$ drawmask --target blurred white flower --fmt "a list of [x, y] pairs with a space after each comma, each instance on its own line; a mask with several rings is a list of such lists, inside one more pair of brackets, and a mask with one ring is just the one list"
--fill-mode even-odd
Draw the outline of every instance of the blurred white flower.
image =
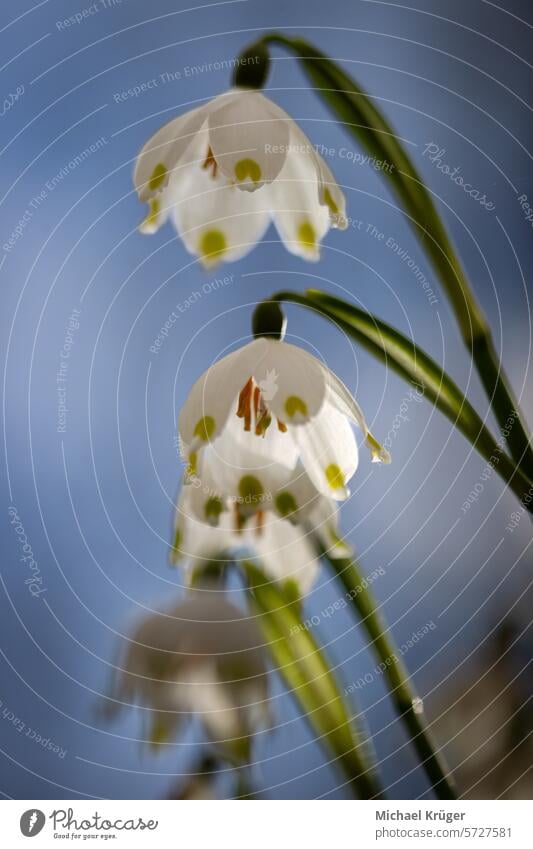
[[199, 257], [204, 266], [211, 267], [222, 261], [233, 261], [247, 254], [263, 236], [272, 217], [281, 238], [290, 252], [312, 261], [318, 260], [320, 242], [330, 227], [346, 228], [345, 199], [330, 170], [303, 132], [289, 115], [258, 91], [234, 87], [228, 92], [164, 125], [142, 148], [135, 168], [134, 183], [140, 200], [149, 204], [149, 212], [141, 227], [142, 232], [153, 233], [172, 215], [177, 230], [189, 252]]
[[[358, 450], [351, 424], [355, 423], [361, 428], [374, 462], [390, 463], [390, 456], [371, 434], [361, 409], [345, 385], [324, 364], [301, 348], [270, 337], [261, 337], [216, 362], [195, 383], [180, 414], [179, 429], [183, 452], [189, 464], [189, 476], [200, 475], [202, 481], [208, 474], [209, 465], [216, 465], [222, 493], [232, 494], [236, 491], [244, 499], [281, 491], [283, 482], [291, 478], [299, 461], [315, 489], [327, 497], [343, 501], [349, 494], [347, 484], [358, 466]], [[260, 388], [266, 384], [268, 388], [268, 401]], [[203, 453], [208, 449], [209, 462], [203, 462]]]
[[262, 637], [254, 621], [225, 599], [222, 593], [205, 589], [193, 591], [192, 596], [165, 612], [155, 614], [144, 619], [132, 635], [121, 673], [115, 684], [112, 697], [117, 702], [134, 702], [149, 709], [151, 724], [148, 737], [153, 745], [169, 741], [188, 715], [195, 714], [200, 717], [210, 740], [224, 756], [236, 761], [249, 760], [250, 737], [269, 723], [266, 665]]

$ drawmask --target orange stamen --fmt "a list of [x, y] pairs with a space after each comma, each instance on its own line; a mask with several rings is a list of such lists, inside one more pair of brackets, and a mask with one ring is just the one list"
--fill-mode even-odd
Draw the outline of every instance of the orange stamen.
[[287, 425], [283, 422], [278, 419], [277, 418], [277, 423], [279, 431], [283, 433], [287, 432]]
[[240, 418], [244, 418], [244, 431], [251, 431], [251, 420], [252, 412], [251, 408], [252, 402], [253, 378], [249, 378], [249, 379], [241, 391], [239, 397], [237, 412], [237, 416]]
[[210, 146], [209, 146], [206, 158], [202, 166], [203, 169], [212, 169], [212, 176], [214, 179], [217, 175], [218, 166], [212, 150]]

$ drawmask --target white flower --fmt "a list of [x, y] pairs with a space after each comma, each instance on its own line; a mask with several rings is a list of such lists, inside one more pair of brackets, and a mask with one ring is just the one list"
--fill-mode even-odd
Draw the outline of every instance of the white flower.
[[329, 168], [302, 131], [288, 114], [258, 91], [236, 87], [228, 92], [164, 125], [145, 145], [139, 154], [133, 179], [140, 200], [149, 204], [149, 212], [140, 230], [153, 234], [172, 215], [177, 230], [190, 253], [199, 257], [204, 266], [210, 267], [221, 261], [233, 261], [247, 254], [264, 234], [272, 217], [281, 238], [290, 252], [310, 260], [318, 260], [320, 242], [330, 227], [346, 228], [345, 199]]
[[[243, 504], [241, 500], [225, 499], [201, 486], [198, 478], [189, 485], [184, 486], [176, 507], [174, 534], [171, 559], [173, 563], [181, 562], [193, 575], [196, 567], [203, 568], [207, 562], [213, 560], [221, 563], [258, 560], [258, 565], [268, 578], [286, 585], [289, 581], [301, 596], [309, 591], [318, 576], [318, 555], [311, 536], [301, 527], [267, 509], [267, 496], [251, 494], [255, 501], [253, 508], [250, 500], [249, 509], [254, 511], [254, 524], [241, 521]], [[330, 537], [329, 545], [334, 546], [334, 540]]]
[[168, 611], [152, 615], [143, 620], [132, 636], [119, 680], [115, 682], [113, 697], [115, 701], [129, 700], [148, 708], [151, 720], [150, 743], [157, 744], [170, 740], [186, 716], [194, 713], [200, 717], [210, 739], [229, 758], [246, 761], [249, 757], [250, 737], [268, 722], [267, 675], [262, 636], [253, 620], [246, 617], [241, 610], [225, 600], [221, 592], [198, 590]]
[[[277, 339], [262, 337], [220, 360], [207, 370], [194, 385], [180, 414], [179, 429], [183, 452], [189, 463], [189, 476], [197, 475], [202, 466], [201, 478], [207, 473], [201, 458], [206, 449], [219, 458], [219, 466], [225, 462], [232, 477], [242, 467], [243, 474], [237, 485], [238, 493], [242, 496], [278, 491], [284, 475], [290, 477], [299, 460], [316, 491], [328, 497], [343, 501], [349, 494], [347, 484], [358, 466], [358, 450], [351, 424], [355, 423], [361, 428], [374, 462], [390, 462], [390, 456], [371, 434], [359, 405], [344, 384], [319, 360], [300, 348]], [[259, 386], [268, 380], [270, 399], [266, 400]], [[231, 434], [226, 441], [219, 440], [228, 430]], [[273, 372], [276, 376], [275, 392], [271, 384]], [[256, 449], [250, 449], [251, 437], [255, 439]], [[258, 469], [257, 474], [250, 475], [250, 468]]]

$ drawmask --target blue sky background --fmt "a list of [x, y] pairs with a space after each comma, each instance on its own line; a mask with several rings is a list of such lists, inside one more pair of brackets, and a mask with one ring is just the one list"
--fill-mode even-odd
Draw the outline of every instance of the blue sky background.
[[[411, 336], [446, 368], [484, 415], [486, 402], [442, 293], [380, 173], [353, 160], [360, 152], [309, 86], [293, 58], [275, 48], [267, 93], [300, 122], [313, 142], [335, 150], [328, 162], [347, 195], [349, 216], [363, 225], [327, 235], [320, 264], [309, 265], [287, 253], [273, 231], [243, 260], [206, 274], [188, 255], [169, 224], [149, 239], [135, 230], [144, 213], [132, 189], [131, 174], [136, 152], [161, 123], [228, 88], [228, 71], [201, 68], [228, 59], [269, 28], [300, 34], [334, 57], [377, 98], [436, 197], [494, 331], [495, 341], [531, 425], [533, 394], [529, 370], [532, 239], [517, 197], [533, 194], [531, 163], [531, 11], [527, 2], [430, 1], [411, 8], [392, 2], [260, 2], [256, 0], [196, 5], [166, 0], [109, 2], [67, 29], [60, 21], [92, 4], [54, 0], [4, 4], [0, 16], [3, 95], [20, 94], [0, 118], [1, 287], [0, 336], [4, 385], [4, 425], [0, 644], [2, 793], [14, 798], [160, 798], [191, 761], [197, 739], [196, 729], [157, 756], [142, 750], [140, 716], [133, 711], [107, 726], [96, 717], [98, 698], [107, 685], [119, 635], [144, 612], [169, 604], [181, 590], [181, 576], [166, 565], [172, 506], [180, 475], [174, 420], [194, 380], [216, 357], [248, 336], [253, 304], [277, 289], [316, 286], [350, 298]], [[342, 527], [359, 551], [365, 571], [385, 570], [373, 586], [399, 644], [431, 622], [436, 626], [404, 657], [431, 718], [474, 673], [493, 628], [510, 609], [516, 623], [526, 623], [531, 604], [530, 522], [525, 517], [511, 535], [505, 528], [518, 504], [494, 474], [466, 515], [460, 508], [484, 471], [484, 462], [429, 403], [408, 401], [408, 419], [393, 436], [391, 467], [372, 467], [365, 453], [342, 516]], [[257, 779], [271, 798], [344, 797], [340, 779], [279, 684], [275, 681], [276, 728], [257, 742]], [[291, 306], [288, 336], [323, 357], [355, 392], [379, 438], [388, 434], [410, 388], [322, 320]], [[391, 797], [415, 797], [428, 789], [378, 679], [358, 694]], [[375, 666], [357, 626], [345, 610], [322, 622], [321, 635], [346, 687]], [[56, 376], [72, 310], [81, 310], [68, 364], [66, 433], [58, 434]], [[423, 152], [430, 143], [495, 205], [488, 211], [440, 172]], [[8, 509], [17, 509], [47, 591], [34, 599], [24, 581], [29, 575]], [[305, 615], [319, 614], [341, 594], [325, 573], [306, 602]], [[409, 267], [385, 244], [392, 237], [434, 283], [439, 302], [432, 305]], [[50, 189], [45, 185], [80, 152], [101, 138], [99, 149]], [[162, 326], [179, 303], [184, 311], [156, 356], [149, 351]], [[33, 740], [29, 728], [66, 751], [61, 757]], [[159, 84], [133, 98], [120, 94], [153, 78]], [[22, 234], [9, 251], [4, 246], [28, 209]], [[188, 310], [183, 304], [197, 290], [201, 295]]]

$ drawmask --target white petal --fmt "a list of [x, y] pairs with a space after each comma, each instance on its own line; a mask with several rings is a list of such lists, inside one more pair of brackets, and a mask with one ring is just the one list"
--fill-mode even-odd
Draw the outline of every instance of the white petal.
[[310, 538], [301, 528], [293, 525], [288, 521], [269, 515], [260, 533], [249, 532], [249, 537], [266, 575], [276, 581], [294, 581], [302, 593], [308, 592], [317, 578], [319, 566], [314, 547]]
[[[148, 140], [139, 153], [134, 172], [134, 184], [141, 201], [145, 202], [165, 188], [171, 178], [177, 165], [183, 157], [212, 110], [218, 110], [222, 104], [230, 103], [237, 93], [235, 89], [225, 94], [221, 95], [208, 103], [180, 115], [164, 125]], [[207, 142], [207, 124], [204, 134]]]
[[167, 186], [176, 166], [206, 119], [206, 104], [171, 120], [158, 130], [143, 147], [137, 159], [134, 175], [134, 184], [140, 200], [144, 203]]
[[247, 517], [272, 507], [275, 493], [284, 487], [291, 477], [298, 458], [297, 448], [289, 433], [281, 433], [273, 421], [263, 436], [257, 436], [254, 431], [244, 432], [242, 420], [231, 416], [221, 435], [202, 452], [198, 467], [198, 479], [203, 490], [207, 493], [218, 491], [229, 501], [242, 517]]
[[318, 197], [319, 203], [327, 208], [330, 220], [330, 225], [335, 228], [344, 229], [349, 225], [346, 216], [346, 203], [345, 198], [325, 160], [320, 156], [305, 134], [297, 124], [291, 125], [291, 131], [295, 148], [307, 152], [312, 161], [317, 179]]
[[330, 557], [335, 559], [350, 557], [352, 551], [350, 547], [342, 538], [339, 534], [338, 523], [338, 510], [335, 502], [324, 496], [320, 496], [315, 500], [313, 509], [310, 514], [309, 518], [309, 522]]
[[296, 150], [291, 149], [284, 166], [278, 177], [269, 189], [274, 220], [277, 230], [287, 249], [292, 253], [312, 261], [318, 261], [320, 254], [320, 241], [329, 229], [330, 219], [328, 209], [320, 204], [317, 177], [317, 170], [312, 154], [299, 150], [296, 144]]
[[337, 409], [357, 424], [363, 433], [365, 441], [371, 452], [373, 462], [388, 464], [391, 462], [391, 456], [387, 449], [382, 446], [375, 438], [369, 429], [364, 415], [360, 406], [356, 400], [345, 385], [334, 373], [327, 369], [327, 381], [328, 385], [327, 396], [328, 401]]
[[306, 521], [315, 514], [318, 503], [325, 498], [319, 493], [300, 461], [288, 479], [275, 493], [273, 508], [278, 515], [294, 524], [299, 524]]
[[283, 112], [259, 92], [241, 90], [238, 95], [210, 114], [208, 121], [210, 146], [219, 167], [229, 180], [247, 191], [253, 191], [266, 183], [271, 183], [278, 175], [285, 161], [289, 138], [289, 121]]
[[181, 438], [187, 449], [194, 450], [211, 440], [222, 430], [241, 390], [267, 353], [267, 340], [259, 339], [226, 356], [212, 365], [195, 383], [182, 409], [179, 419], [179, 431]]
[[253, 370], [256, 381], [263, 390], [265, 400], [274, 414], [279, 420], [288, 424], [302, 424], [318, 413], [325, 399], [326, 389], [325, 372], [320, 362], [302, 349], [289, 343], [268, 339], [268, 357]]
[[358, 460], [357, 444], [349, 422], [343, 414], [327, 402], [316, 417], [302, 427], [294, 429], [294, 437], [300, 448], [302, 461], [310, 477], [317, 489], [325, 495], [340, 500], [345, 499], [349, 493], [347, 484], [357, 468]]
[[269, 224], [270, 214], [264, 207], [265, 198], [260, 191], [252, 195], [240, 192], [236, 187], [227, 183], [223, 175], [213, 176], [211, 170], [198, 163], [189, 167], [186, 174], [171, 187], [174, 224], [188, 251], [199, 258], [205, 268], [212, 268], [222, 261], [234, 261], [249, 253], [264, 234]]
[[[223, 555], [234, 543], [233, 530], [229, 521], [229, 517], [221, 511], [218, 515], [218, 525], [214, 526], [209, 521], [213, 514], [213, 500], [217, 497], [203, 491], [199, 491], [194, 482], [189, 485], [183, 487], [176, 508], [173, 540], [170, 560], [174, 564], [180, 562], [183, 566], [194, 567], [200, 563]], [[201, 503], [209, 509], [201, 515]]]

